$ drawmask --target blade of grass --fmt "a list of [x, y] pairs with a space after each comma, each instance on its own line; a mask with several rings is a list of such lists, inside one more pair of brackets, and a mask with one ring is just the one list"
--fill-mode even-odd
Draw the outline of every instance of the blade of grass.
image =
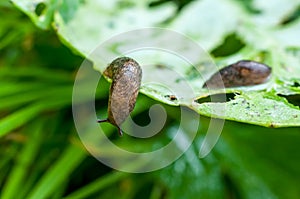
[[154, 184], [154, 186], [151, 193], [150, 198], [151, 199], [158, 199], [162, 198], [162, 188], [160, 186], [156, 184], [155, 186]]
[[5, 135], [15, 129], [23, 125], [35, 117], [41, 112], [43, 107], [39, 104], [35, 104], [37, 105], [32, 105], [28, 106], [9, 115], [8, 116], [1, 119], [0, 120], [0, 137], [4, 136]]
[[61, 184], [60, 188], [55, 191], [56, 192], [52, 194], [51, 197], [53, 199], [62, 199], [66, 189], [68, 185], [68, 181], [66, 178]]
[[72, 86], [73, 85], [68, 85], [66, 86], [57, 86], [59, 87], [52, 86], [44, 88], [40, 88], [40, 90], [33, 90], [25, 92], [17, 93], [14, 95], [9, 96], [1, 98], [0, 101], [0, 109], [10, 108], [14, 108], [21, 105], [31, 102], [35, 100], [39, 100], [43, 99], [46, 100], [54, 95], [56, 99], [61, 98], [71, 98]]
[[60, 189], [59, 188], [65, 180], [70, 174], [78, 165], [81, 161], [82, 162], [86, 155], [86, 152], [82, 150], [82, 149], [78, 147], [73, 145], [69, 145], [61, 156], [53, 165], [44, 175], [32, 190], [29, 194], [27, 198], [30, 199], [34, 199], [47, 198], [56, 192], [56, 189]]
[[39, 148], [44, 136], [43, 137], [42, 128], [44, 124], [45, 123], [39, 120], [34, 124], [35, 125], [30, 128], [32, 132], [30, 136], [28, 137], [27, 142], [23, 148], [18, 155], [19, 156], [7, 179], [9, 179], [8, 180], [4, 186], [2, 193], [1, 198], [5, 199], [6, 198], [17, 198], [17, 196], [22, 188], [27, 173], [29, 168], [32, 164], [36, 155], [37, 155]]
[[3, 183], [3, 181], [4, 183], [6, 179], [6, 175], [9, 171], [9, 167], [5, 167], [1, 169], [0, 178], [0, 182], [1, 186]]
[[108, 174], [81, 188], [76, 191], [65, 197], [65, 199], [77, 199], [86, 198], [91, 195], [97, 193], [108, 186], [113, 184], [119, 181], [130, 174], [131, 173], [117, 172], [112, 172]]
[[[29, 174], [31, 175], [27, 175], [26, 182], [18, 192], [18, 198], [21, 199], [25, 198], [35, 185], [38, 180], [40, 179], [43, 172], [49, 165], [49, 156], [52, 150], [48, 151], [47, 149], [45, 153], [45, 145], [54, 138], [55, 139], [56, 138], [56, 134], [55, 134], [58, 130], [61, 134], [61, 128], [62, 118], [58, 117], [54, 116], [56, 115], [51, 114], [50, 117], [46, 117], [46, 121], [44, 129], [47, 133], [43, 133], [45, 139], [43, 141], [42, 147], [40, 147], [40, 149], [37, 159], [38, 157], [37, 161], [32, 164], [31, 170], [34, 171]], [[55, 114], [60, 116], [60, 113]], [[28, 129], [30, 132], [30, 128], [25, 128]], [[41, 155], [44, 153], [45, 155]], [[50, 162], [52, 162], [51, 159]], [[41, 120], [36, 120], [39, 121]]]
[[17, 144], [12, 144], [8, 146], [3, 145], [5, 146], [3, 147], [5, 148], [1, 147], [1, 156], [0, 167], [0, 185], [3, 185], [6, 179], [8, 173], [10, 169], [10, 165], [12, 161], [14, 161], [15, 156], [18, 152], [19, 148], [19, 145]]
[[27, 92], [33, 90], [40, 90], [48, 86], [50, 84], [41, 83], [40, 81], [39, 83], [33, 82], [35, 83], [29, 82], [14, 82], [16, 81], [5, 82], [1, 81], [0, 93], [0, 97], [3, 97], [15, 94], [21, 92]]
[[[1, 154], [0, 152], [1, 157], [0, 166], [0, 171], [2, 171], [9, 163], [15, 156], [15, 155], [18, 151], [18, 145], [10, 145], [8, 146], [3, 147], [5, 148], [1, 148]], [[0, 172], [1, 175], [4, 172]], [[1, 182], [0, 180], [0, 184], [2, 184]]]
[[[53, 84], [55, 85], [49, 85], [32, 90], [24, 92], [16, 93], [15, 94], [0, 98], [0, 109], [5, 109], [9, 108], [12, 109], [30, 102], [37, 100], [41, 103], [41, 100], [45, 101], [42, 103], [46, 103], [49, 101], [68, 101], [68, 104], [71, 104], [72, 100], [72, 98], [73, 84], [57, 85]], [[79, 102], [83, 102], [87, 100], [93, 100], [91, 99], [90, 98], [91, 94], [90, 96], [89, 84], [88, 83], [81, 86], [83, 87], [79, 89], [83, 91], [81, 96], [80, 97]], [[95, 93], [97, 98], [102, 98], [106, 95], [105, 91], [101, 90]], [[0, 90], [0, 97], [1, 95], [1, 88]]]
[[[1, 119], [0, 120], [0, 137], [5, 135], [11, 131], [19, 127], [20, 127], [32, 119], [37, 116], [44, 110], [48, 110], [52, 109], [61, 108], [62, 106], [71, 105], [72, 101], [71, 94], [71, 90], [69, 90], [70, 86], [61, 90], [56, 91], [56, 93], [53, 89], [52, 91], [47, 93], [53, 97], [51, 97], [45, 98], [45, 100], [36, 104], [27, 106]], [[84, 93], [81, 100], [80, 98], [80, 102], [83, 102], [87, 100]], [[102, 93], [98, 92], [96, 97], [103, 95]], [[61, 95], [60, 97], [56, 98], [57, 94]]]
[[62, 70], [57, 71], [49, 70], [45, 69], [47, 68], [39, 67], [27, 67], [19, 68], [12, 73], [11, 68], [7, 67], [3, 67], [0, 71], [0, 77], [9, 78], [14, 78], [18, 79], [23, 78], [33, 78], [42, 79], [43, 81], [58, 82], [60, 83], [65, 82], [72, 82], [73, 77], [71, 76], [69, 72], [66, 72]]

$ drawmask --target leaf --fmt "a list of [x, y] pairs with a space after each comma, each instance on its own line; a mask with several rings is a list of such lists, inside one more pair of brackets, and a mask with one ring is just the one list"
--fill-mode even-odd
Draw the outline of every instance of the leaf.
[[220, 44], [227, 34], [235, 31], [240, 20], [241, 19], [235, 16], [244, 16], [243, 11], [234, 1], [227, 0], [223, 1], [219, 0], [204, 0], [200, 1], [194, 1], [185, 8], [184, 12], [179, 13], [179, 15], [169, 27], [184, 34], [191, 37], [197, 41], [204, 49], [208, 50], [212, 50], [216, 45]]
[[[187, 106], [195, 110], [200, 114], [259, 125], [279, 127], [300, 125], [298, 115], [299, 107], [292, 107], [287, 101], [283, 102], [283, 98], [275, 95], [299, 95], [300, 70], [299, 19], [287, 25], [280, 24], [286, 16], [290, 15], [299, 4], [297, 0], [290, 0], [284, 3], [278, 0], [274, 2], [270, 0], [263, 2], [256, 0], [246, 4], [232, 0], [210, 0], [192, 1], [183, 9], [177, 15], [173, 16], [175, 9], [174, 5], [169, 3], [149, 8], [147, 0], [139, 1], [81, 1], [63, 1], [60, 5], [55, 5], [54, 18], [54, 28], [61, 39], [67, 46], [93, 62], [96, 70], [103, 72], [108, 63], [114, 58], [124, 54], [133, 57], [142, 65], [143, 73], [141, 92], [150, 97], [167, 104], [177, 106], [182, 105]], [[217, 70], [240, 59], [251, 59], [263, 62], [272, 67], [272, 77], [267, 85], [259, 87], [241, 87], [216, 91], [210, 91], [202, 88], [203, 83]], [[191, 38], [207, 50], [212, 50], [220, 46], [227, 36], [233, 34], [237, 35], [245, 47], [236, 53], [226, 57], [213, 59], [218, 63], [217, 68], [202, 48], [201, 54], [195, 51], [179, 39], [167, 36], [162, 40], [165, 32], [146, 35], [149, 41], [135, 32], [125, 37], [119, 36], [111, 37], [120, 33], [129, 34], [123, 32], [139, 28], [151, 27], [151, 26], [167, 28], [177, 31]], [[128, 52], [130, 46], [140, 47], [150, 44], [157, 49], [160, 44], [162, 49], [166, 46], [174, 46], [175, 52], [183, 57], [187, 56], [188, 62], [158, 50], [149, 52]], [[217, 93], [240, 93], [240, 96], [229, 102], [217, 103], [206, 103], [198, 104], [194, 101]], [[228, 109], [225, 115], [220, 113], [216, 114], [213, 107], [224, 106]], [[244, 99], [251, 105], [248, 113], [239, 109], [245, 110]], [[33, 10], [28, 10], [29, 2], [21, 8], [32, 15]], [[258, 111], [262, 111], [259, 119], [250, 115]], [[277, 110], [270, 110], [271, 106], [278, 106]], [[176, 95], [176, 100], [169, 100], [172, 95]], [[268, 104], [268, 110], [264, 110], [264, 103]], [[249, 6], [253, 9], [244, 10]], [[100, 50], [96, 48], [101, 43]], [[268, 99], [267, 95], [271, 96], [272, 100]], [[290, 112], [293, 116], [288, 117]], [[257, 99], [263, 100], [260, 103]], [[193, 57], [193, 53], [197, 55]]]
[[276, 29], [272, 34], [273, 34], [278, 43], [284, 47], [292, 47], [299, 48], [300, 44], [300, 39], [298, 35], [299, 35], [300, 31], [300, 19], [298, 19], [298, 20], [284, 27]]
[[191, 147], [186, 153], [173, 164], [158, 172], [156, 174], [167, 190], [167, 198], [177, 199], [178, 198], [182, 199], [199, 198], [200, 196], [204, 198], [222, 198], [225, 192], [222, 180], [221, 170], [218, 164], [216, 164], [216, 159], [212, 154], [205, 159], [199, 159], [196, 152], [194, 151], [194, 147]]
[[253, 7], [259, 11], [260, 13], [254, 20], [261, 26], [268, 26], [270, 27], [275, 26], [281, 22], [284, 17], [289, 13], [292, 12], [297, 5], [299, 5], [299, 1], [295, 0], [289, 0], [288, 3], [284, 2], [280, 0], [268, 0], [264, 1], [254, 0], [253, 3]]
[[[293, 128], [271, 129], [251, 125], [234, 123], [228, 122], [224, 129], [222, 136], [215, 148], [214, 152], [223, 170], [228, 176], [232, 183], [234, 188], [238, 190], [240, 198], [248, 198], [250, 199], [259, 197], [268, 198], [297, 198], [300, 192], [298, 187], [299, 179], [294, 177], [300, 175], [299, 165], [299, 154], [293, 152], [299, 150], [299, 128]], [[259, 137], [257, 136], [259, 131]]]
[[49, 28], [51, 22], [53, 17], [53, 13], [56, 7], [56, 2], [57, 4], [58, 0], [40, 0], [36, 1], [18, 0], [12, 0], [12, 1], [16, 7], [17, 7], [30, 17], [31, 19], [35, 24], [37, 26], [40, 28], [45, 29]]
[[[300, 124], [300, 112], [299, 107], [294, 106], [288, 103], [286, 99], [278, 96], [273, 93], [260, 93], [252, 92], [250, 93], [242, 93], [239, 95], [235, 96], [235, 98], [225, 103], [226, 108], [225, 115], [218, 113], [213, 110], [218, 110], [218, 108], [223, 105], [219, 103], [210, 103], [196, 104], [192, 107], [202, 114], [219, 118], [225, 118], [231, 120], [249, 123], [263, 126], [272, 127], [277, 127], [296, 126]], [[238, 112], [234, 110], [240, 110]]]
[[169, 5], [154, 9], [148, 9], [148, 1], [144, 0], [138, 1], [128, 0], [130, 1], [124, 1], [124, 5], [119, 1], [65, 1], [55, 13], [55, 28], [58, 34], [65, 43], [81, 54], [87, 57], [91, 51], [104, 41], [109, 39], [113, 35], [124, 32], [124, 30], [129, 30], [141, 27], [148, 27], [160, 24], [175, 11], [175, 7]]

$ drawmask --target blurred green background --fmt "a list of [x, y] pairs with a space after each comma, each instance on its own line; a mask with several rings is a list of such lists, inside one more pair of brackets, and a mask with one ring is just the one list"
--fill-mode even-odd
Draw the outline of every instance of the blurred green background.
[[[34, 25], [30, 18], [10, 3], [2, 0], [0, 4], [0, 167], [0, 197], [5, 199], [18, 198], [140, 198], [158, 199], [167, 198], [173, 199], [180, 198], [284, 198], [295, 199], [300, 197], [300, 127], [273, 129], [246, 124], [226, 121], [222, 134], [216, 146], [210, 154], [202, 160], [198, 158], [199, 147], [209, 123], [209, 118], [201, 116], [198, 134], [193, 144], [181, 158], [166, 168], [153, 172], [142, 174], [133, 174], [116, 171], [102, 164], [89, 154], [82, 145], [77, 135], [72, 116], [72, 93], [74, 78], [83, 58], [73, 52], [60, 41], [55, 31], [51, 28], [44, 30]], [[168, 110], [168, 121], [162, 132], [148, 141], [142, 141], [126, 136], [119, 138], [116, 129], [108, 125], [104, 127], [110, 138], [118, 144], [133, 150], [146, 151], [169, 142], [173, 129], [177, 127], [181, 118], [177, 118], [179, 108], [161, 104]], [[215, 57], [232, 55], [245, 45], [232, 33], [226, 37], [223, 45], [210, 51]], [[137, 106], [133, 114], [136, 122], [142, 125], [148, 123], [148, 108], [157, 102], [141, 94], [138, 99]], [[107, 107], [109, 83], [101, 79], [96, 101], [99, 112], [105, 114]], [[172, 6], [176, 6], [176, 13], [182, 12], [190, 0], [172, 1]], [[239, 1], [250, 12], [259, 12], [250, 6], [249, 1]], [[299, 10], [295, 11], [285, 23], [299, 17]], [[148, 2], [151, 8], [169, 1]]]

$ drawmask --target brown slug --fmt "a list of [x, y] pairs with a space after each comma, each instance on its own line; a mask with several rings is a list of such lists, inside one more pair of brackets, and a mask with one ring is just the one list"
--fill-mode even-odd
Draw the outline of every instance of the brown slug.
[[271, 68], [268, 66], [264, 64], [257, 62], [249, 60], [242, 60], [227, 66], [223, 68], [210, 77], [210, 79], [205, 82], [203, 86], [203, 88], [214, 88], [231, 87], [250, 86], [264, 83], [265, 82], [269, 79], [271, 72]]
[[141, 83], [142, 75], [142, 69], [136, 61], [131, 58], [127, 57], [121, 57], [116, 59], [108, 66], [104, 72], [106, 76], [112, 79], [112, 83], [110, 88], [108, 104], [108, 118], [103, 120], [97, 120], [98, 123], [104, 122], [108, 122], [117, 127], [121, 137], [123, 133], [120, 126], [130, 114], [134, 108], [139, 91]]

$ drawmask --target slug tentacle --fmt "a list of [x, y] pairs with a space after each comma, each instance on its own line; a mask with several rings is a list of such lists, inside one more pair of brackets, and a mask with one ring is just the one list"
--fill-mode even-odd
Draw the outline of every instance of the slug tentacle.
[[112, 79], [112, 83], [110, 88], [108, 106], [108, 118], [105, 120], [97, 120], [103, 122], [108, 122], [117, 127], [121, 136], [122, 136], [122, 131], [120, 127], [121, 125], [129, 115], [132, 111], [135, 105], [139, 90], [141, 84], [142, 72], [141, 68], [137, 62], [131, 58], [127, 57], [122, 57], [114, 60], [107, 68], [104, 72], [106, 76]]
[[[104, 120], [98, 119], [97, 121], [98, 123], [109, 122], [109, 123], [111, 122], [107, 119], [102, 119]], [[118, 126], [117, 125], [119, 135], [122, 136], [123, 136], [123, 133], [120, 127]]]
[[99, 123], [108, 122], [108, 119], [102, 119], [104, 120], [98, 119], [97, 122]]

